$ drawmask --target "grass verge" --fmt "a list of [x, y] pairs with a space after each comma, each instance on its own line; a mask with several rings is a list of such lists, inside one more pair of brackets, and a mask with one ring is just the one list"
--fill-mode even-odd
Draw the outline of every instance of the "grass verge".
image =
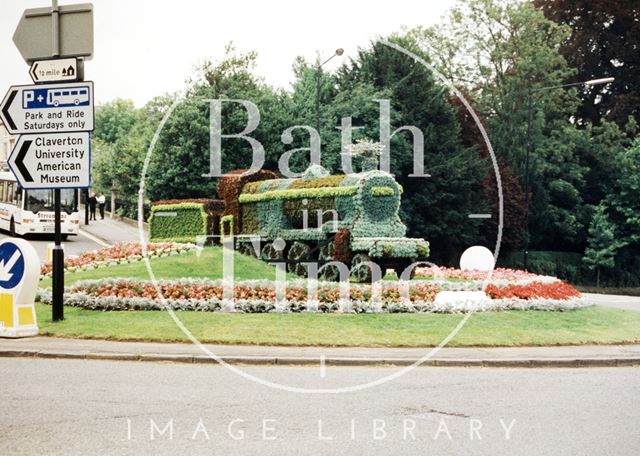
[[[453, 314], [261, 314], [215, 313], [178, 311], [177, 316], [201, 342], [229, 344], [324, 346], [419, 347], [434, 346], [441, 342], [464, 316]], [[487, 312], [472, 315], [457, 336], [450, 342], [448, 346], [523, 346], [636, 343], [640, 342], [640, 313], [596, 306], [563, 312], [527, 311]], [[55, 323], [51, 322], [51, 307], [36, 303], [41, 335], [63, 337], [172, 342], [186, 342], [187, 338], [175, 324], [168, 313], [163, 311], [131, 311], [105, 312], [66, 308], [64, 321]]]
[[[217, 247], [206, 247], [199, 256], [192, 252], [171, 256], [155, 258], [151, 258], [152, 269], [157, 279], [175, 279], [188, 277], [195, 278], [201, 278], [218, 279], [222, 277], [222, 250]], [[69, 286], [80, 280], [99, 279], [112, 277], [135, 278], [149, 280], [150, 278], [144, 261], [103, 267], [89, 270], [70, 272], [65, 273], [65, 285]], [[259, 260], [236, 253], [234, 263], [235, 277], [240, 280], [275, 279], [275, 268]], [[44, 288], [51, 287], [51, 278], [40, 281], [40, 287]]]

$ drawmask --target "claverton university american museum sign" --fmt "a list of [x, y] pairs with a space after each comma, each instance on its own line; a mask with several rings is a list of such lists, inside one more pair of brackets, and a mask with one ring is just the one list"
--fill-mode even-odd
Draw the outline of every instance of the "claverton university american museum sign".
[[90, 173], [90, 149], [91, 145], [89, 132], [70, 133], [22, 135], [17, 142], [9, 159], [8, 164], [23, 188], [30, 189], [57, 188], [78, 188], [89, 187], [91, 182]]

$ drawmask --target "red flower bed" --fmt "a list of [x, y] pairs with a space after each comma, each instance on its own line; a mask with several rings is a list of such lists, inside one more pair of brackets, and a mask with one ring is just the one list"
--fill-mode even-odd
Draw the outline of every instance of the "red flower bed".
[[[150, 299], [160, 299], [155, 286], [150, 282], [140, 282], [126, 279], [115, 282], [99, 282], [93, 285], [73, 287], [71, 292], [83, 292], [94, 296], [105, 297], [118, 297], [129, 298], [138, 297]], [[223, 299], [223, 285], [201, 284], [174, 282], [159, 282], [159, 287], [164, 298], [169, 299], [197, 299], [201, 300], [216, 299]], [[241, 284], [234, 287], [234, 299], [272, 301], [276, 301], [275, 287], [258, 285]], [[439, 290], [436, 286], [428, 284], [419, 284], [410, 288], [409, 295], [411, 301], [419, 301], [432, 302]], [[328, 303], [334, 303], [339, 301], [340, 295], [340, 288], [318, 287], [318, 301]], [[294, 287], [287, 287], [286, 294], [286, 299], [293, 302], [307, 301], [308, 289], [299, 285]], [[350, 287], [350, 300], [367, 301], [371, 299], [371, 287]], [[382, 301], [391, 302], [397, 302], [401, 300], [400, 292], [394, 288], [383, 288], [381, 294]]]
[[[143, 254], [141, 244], [137, 242], [117, 244], [111, 247], [89, 252], [85, 252], [74, 258], [65, 258], [64, 264], [66, 269], [71, 268], [78, 268], [98, 265], [104, 263], [136, 258], [141, 258]], [[168, 253], [173, 250], [178, 250], [184, 247], [180, 244], [169, 242], [160, 242], [158, 243], [147, 243], [147, 255], [152, 256], [161, 253]], [[41, 274], [44, 275], [51, 273], [52, 269], [52, 262], [46, 262], [41, 267]]]
[[490, 283], [486, 288], [486, 293], [493, 299], [517, 298], [524, 299], [544, 298], [549, 299], [563, 300], [580, 296], [580, 292], [573, 286], [563, 282], [559, 281], [551, 283], [533, 282], [525, 285], [510, 284], [504, 287], [499, 287]]

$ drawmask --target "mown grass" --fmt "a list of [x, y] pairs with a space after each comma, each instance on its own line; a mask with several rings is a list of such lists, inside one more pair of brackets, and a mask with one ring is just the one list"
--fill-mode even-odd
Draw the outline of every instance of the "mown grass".
[[[194, 252], [183, 253], [179, 255], [155, 258], [151, 258], [152, 271], [157, 279], [175, 279], [188, 277], [217, 279], [222, 277], [222, 250], [217, 247], [208, 247], [203, 249], [199, 256]], [[144, 261], [122, 264], [82, 271], [70, 272], [65, 273], [65, 285], [69, 286], [76, 282], [81, 280], [98, 279], [112, 277], [133, 278], [149, 280], [150, 277]], [[234, 257], [234, 267], [235, 277], [240, 280], [275, 279], [275, 268], [261, 261], [236, 253]], [[44, 288], [51, 287], [51, 278], [41, 280], [40, 287]]]
[[[176, 312], [177, 316], [201, 342], [228, 344], [335, 346], [425, 347], [439, 344], [462, 319], [462, 315], [444, 314], [257, 314], [191, 312]], [[487, 312], [472, 315], [462, 329], [448, 345], [453, 346], [522, 346], [631, 343], [640, 342], [640, 313], [600, 307], [591, 307], [563, 312], [527, 311]], [[51, 336], [143, 341], [184, 342], [188, 340], [166, 311], [128, 311], [106, 312], [65, 308], [65, 321], [52, 323], [50, 306], [36, 304], [41, 334]]]
[[[436, 346], [459, 323], [463, 316], [447, 314], [262, 314], [175, 312], [181, 320], [201, 342], [228, 344], [419, 347]], [[498, 346], [580, 344], [604, 344], [640, 342], [640, 313], [597, 307], [564, 312], [524, 311], [474, 313], [449, 346]], [[121, 340], [135, 340], [171, 342], [188, 340], [166, 311], [141, 311], [107, 312], [65, 308], [66, 319], [62, 322], [52, 323], [50, 306], [36, 304], [41, 334], [53, 336]], [[221, 250], [215, 247], [205, 248], [199, 257], [193, 252], [180, 255], [152, 259], [153, 272], [158, 279], [174, 279], [186, 277], [217, 278], [222, 276]], [[66, 274], [65, 281], [68, 286], [79, 280], [113, 277], [127, 277], [150, 279], [144, 262], [138, 262]], [[274, 268], [258, 260], [237, 254], [235, 258], [236, 279], [274, 279]], [[50, 279], [41, 281], [41, 287], [50, 287]]]

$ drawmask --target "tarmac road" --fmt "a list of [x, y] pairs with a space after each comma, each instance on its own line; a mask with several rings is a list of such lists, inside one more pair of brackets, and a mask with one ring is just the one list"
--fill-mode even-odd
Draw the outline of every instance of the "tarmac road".
[[[0, 358], [0, 403], [0, 454], [131, 455], [205, 454], [210, 455], [334, 455], [445, 455], [633, 455], [640, 454], [640, 369], [631, 367], [575, 369], [420, 368], [385, 385], [342, 395], [311, 395], [275, 390], [239, 376], [220, 366], [106, 361]], [[362, 382], [379, 377], [383, 368], [330, 368], [321, 379], [316, 368], [288, 367], [242, 367], [255, 375], [310, 385], [344, 383], [344, 376]]]
[[[78, 255], [83, 252], [95, 250], [103, 247], [104, 246], [87, 237], [81, 233], [76, 236], [69, 236], [67, 240], [62, 242], [65, 248], [65, 255]], [[42, 262], [46, 259], [47, 245], [54, 242], [53, 235], [30, 235], [23, 238], [34, 246]], [[0, 231], [0, 240], [11, 237], [7, 233]]]

